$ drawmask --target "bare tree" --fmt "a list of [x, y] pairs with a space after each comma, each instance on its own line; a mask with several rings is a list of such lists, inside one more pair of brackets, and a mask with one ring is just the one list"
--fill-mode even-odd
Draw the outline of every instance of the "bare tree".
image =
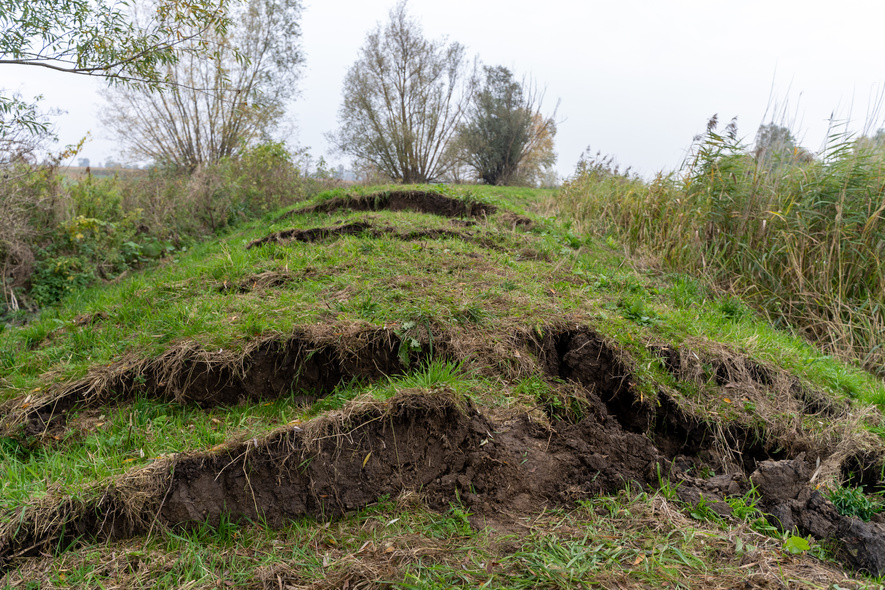
[[108, 107], [103, 114], [103, 121], [115, 135], [129, 156], [190, 170], [232, 155], [260, 139], [266, 139], [282, 118], [286, 101], [294, 94], [303, 58], [299, 47], [301, 0], [250, 0], [233, 11], [231, 28], [224, 34], [205, 36], [197, 42], [212, 44], [215, 58], [210, 60], [196, 53], [184, 53], [178, 62], [169, 66], [166, 79], [171, 83], [161, 91], [142, 85], [117, 86], [107, 90]]
[[402, 183], [424, 182], [443, 176], [451, 165], [448, 146], [462, 117], [468, 95], [462, 88], [470, 79], [463, 46], [455, 42], [448, 44], [443, 40], [430, 41], [424, 38], [420, 24], [406, 13], [406, 4], [403, 0], [390, 11], [388, 22], [368, 35], [359, 57], [347, 73], [344, 83], [343, 102], [339, 111], [339, 130], [327, 136], [341, 152], [355, 157], [359, 166], [373, 168]]

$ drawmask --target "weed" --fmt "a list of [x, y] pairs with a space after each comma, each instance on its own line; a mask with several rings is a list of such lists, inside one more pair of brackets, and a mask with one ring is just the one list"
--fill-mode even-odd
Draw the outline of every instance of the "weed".
[[867, 523], [874, 514], [885, 512], [885, 504], [880, 494], [875, 500], [871, 500], [864, 492], [862, 487], [849, 487], [838, 485], [834, 485], [826, 491], [825, 495], [833, 504], [839, 513], [845, 516], [856, 517]]

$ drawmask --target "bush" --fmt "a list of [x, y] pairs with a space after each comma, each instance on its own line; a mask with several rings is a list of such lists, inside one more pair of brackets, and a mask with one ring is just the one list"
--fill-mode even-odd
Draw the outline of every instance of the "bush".
[[112, 178], [97, 178], [91, 175], [78, 179], [63, 179], [54, 166], [30, 166], [0, 181], [0, 207], [5, 212], [0, 221], [0, 276], [6, 311], [20, 306], [49, 305], [99, 279], [111, 279], [128, 269], [158, 258], [231, 226], [308, 197], [315, 189], [314, 183], [301, 175], [282, 143], [265, 143], [244, 151], [241, 157], [202, 167], [190, 174], [158, 166], [146, 171], [124, 171]]

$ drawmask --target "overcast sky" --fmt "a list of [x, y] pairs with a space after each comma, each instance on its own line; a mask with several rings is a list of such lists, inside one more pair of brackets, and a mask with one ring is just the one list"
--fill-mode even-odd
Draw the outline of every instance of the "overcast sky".
[[[528, 74], [548, 90], [545, 104], [551, 109], [560, 99], [559, 116], [562, 120], [556, 139], [557, 167], [562, 175], [570, 174], [584, 148], [615, 156], [618, 162], [648, 175], [678, 167], [693, 136], [702, 131], [708, 118], [717, 112], [723, 123], [737, 115], [740, 134], [750, 143], [767, 110], [787, 107], [788, 118], [803, 144], [814, 151], [820, 148], [831, 114], [842, 120], [851, 117], [853, 130], [862, 129], [885, 83], [882, 39], [885, 5], [881, 0], [832, 2], [779, 0], [728, 2], [709, 0], [623, 0], [607, 1], [543, 0], [409, 0], [408, 9], [422, 24], [426, 37], [458, 41], [487, 65], [506, 65], [518, 75]], [[314, 156], [325, 155], [332, 163], [342, 161], [331, 152], [323, 134], [335, 128], [343, 77], [356, 58], [367, 33], [386, 18], [394, 0], [306, 0], [302, 26], [306, 61], [298, 98], [289, 108], [297, 130], [288, 143], [309, 148]], [[25, 67], [5, 66], [0, 72], [0, 88], [19, 89], [26, 95], [43, 93], [45, 106], [66, 109], [68, 114], [57, 119], [60, 141], [71, 144], [88, 132], [93, 136], [80, 155], [95, 163], [122, 158], [98, 123], [100, 81]]]

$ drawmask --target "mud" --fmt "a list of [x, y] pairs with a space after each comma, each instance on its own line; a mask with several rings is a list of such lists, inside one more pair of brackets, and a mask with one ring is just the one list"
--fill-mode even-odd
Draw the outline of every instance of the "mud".
[[340, 210], [365, 211], [376, 211], [380, 210], [399, 211], [405, 210], [453, 218], [470, 217], [485, 217], [494, 213], [498, 208], [488, 204], [451, 198], [433, 192], [415, 191], [389, 191], [370, 195], [332, 199], [311, 207], [293, 211], [288, 215], [312, 213], [328, 213]]

